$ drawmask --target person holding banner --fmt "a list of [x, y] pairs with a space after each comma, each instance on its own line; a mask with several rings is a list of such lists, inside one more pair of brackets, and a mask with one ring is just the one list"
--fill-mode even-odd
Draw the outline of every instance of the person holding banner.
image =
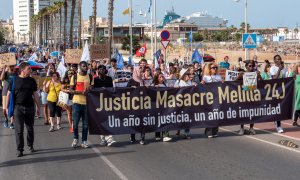
[[[98, 77], [94, 79], [94, 88], [106, 88], [113, 87], [113, 81], [111, 77], [106, 75], [107, 73], [107, 71], [106, 66], [102, 65], [99, 65], [98, 68]], [[116, 142], [113, 137], [112, 135], [104, 136], [105, 135], [100, 135], [100, 145], [104, 145], [111, 146]]]
[[295, 99], [294, 112], [294, 116], [293, 121], [294, 119], [293, 126], [300, 127], [300, 126], [297, 122], [298, 118], [299, 120], [300, 114], [300, 65], [299, 62], [296, 66], [295, 79]]
[[[222, 82], [224, 81], [222, 77], [218, 72], [219, 67], [218, 66], [216, 63], [212, 62], [208, 64], [207, 64], [204, 69], [203, 73], [203, 77], [201, 83], [202, 84], [216, 82]], [[217, 137], [218, 132], [219, 128], [218, 127], [214, 127], [212, 128], [205, 128], [205, 134], [208, 138], [212, 138]]]
[[[245, 60], [245, 65], [246, 71], [244, 72], [242, 72], [236, 77], [235, 81], [243, 81], [243, 76], [245, 72], [253, 72], [257, 72], [257, 81], [262, 79], [260, 73], [260, 72], [255, 70], [255, 64], [254, 60], [247, 60], [246, 62]], [[250, 128], [249, 131], [250, 135], [255, 135], [256, 133], [254, 129], [254, 124], [250, 124]], [[244, 124], [242, 124], [240, 129], [238, 133], [240, 135], [244, 135], [244, 133], [245, 135]]]
[[[152, 85], [159, 88], [163, 87], [167, 87], [165, 83], [165, 78], [163, 73], [161, 73], [156, 75], [155, 75], [153, 80], [153, 84]], [[169, 136], [169, 132], [167, 131], [163, 131], [162, 134], [163, 138], [163, 142], [169, 142], [173, 139]], [[159, 135], [160, 137], [160, 133], [159, 132], [158, 132], [155, 133], [157, 138], [158, 136], [157, 136], [158, 134], [159, 133]]]
[[[183, 68], [182, 70], [181, 68], [180, 75], [180, 79], [176, 81], [175, 85], [173, 86], [178, 88], [183, 87], [192, 86], [196, 86], [197, 84], [192, 82], [190, 79], [190, 73], [187, 68]], [[184, 139], [191, 139], [190, 133], [190, 129], [185, 129], [184, 131], [185, 135], [184, 133]], [[178, 130], [176, 134], [178, 137], [180, 134], [180, 130]]]
[[[284, 61], [283, 63], [282, 59], [280, 55], [275, 55], [273, 60], [275, 65], [271, 66], [270, 71], [270, 72], [272, 79], [274, 79], [285, 78], [285, 77], [287, 70], [284, 66]], [[276, 129], [278, 133], [284, 133], [284, 131], [282, 127], [281, 126], [281, 121], [275, 121]]]
[[84, 61], [80, 61], [79, 66], [80, 72], [73, 75], [70, 82], [70, 93], [73, 94], [73, 104], [74, 102], [72, 109], [73, 122], [74, 138], [71, 146], [74, 148], [77, 147], [79, 135], [78, 134], [78, 125], [81, 118], [82, 120], [82, 142], [81, 147], [86, 148], [90, 147], [89, 146], [87, 142], [88, 130], [87, 105], [86, 107], [86, 95], [88, 91], [92, 88], [93, 88], [94, 83], [94, 79], [91, 75], [87, 73], [88, 69], [88, 64]]

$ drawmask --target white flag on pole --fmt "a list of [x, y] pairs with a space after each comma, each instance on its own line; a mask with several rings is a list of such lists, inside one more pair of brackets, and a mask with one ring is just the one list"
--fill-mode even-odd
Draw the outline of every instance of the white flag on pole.
[[86, 41], [85, 46], [83, 50], [83, 53], [81, 59], [81, 61], [85, 61], [86, 62], [90, 61], [90, 56], [88, 44]]
[[57, 67], [57, 71], [60, 75], [62, 81], [67, 71], [67, 69], [62, 61], [59, 63], [58, 69]]

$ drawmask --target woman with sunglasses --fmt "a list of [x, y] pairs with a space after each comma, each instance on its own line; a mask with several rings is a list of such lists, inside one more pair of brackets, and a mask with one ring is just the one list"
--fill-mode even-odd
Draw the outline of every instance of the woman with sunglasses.
[[[174, 86], [175, 87], [183, 87], [192, 86], [196, 86], [197, 84], [191, 81], [190, 77], [190, 73], [188, 69], [187, 68], [183, 68], [182, 70], [181, 68], [180, 75], [180, 79], [176, 81], [176, 82]], [[184, 139], [191, 139], [190, 133], [190, 129], [185, 129], [184, 131], [185, 135], [184, 133]], [[178, 130], [176, 134], [178, 137], [180, 134], [180, 130]]]
[[[246, 61], [245, 62], [245, 66], [246, 70], [245, 72], [257, 72], [257, 81], [262, 80], [260, 73], [260, 72], [255, 70], [255, 64], [254, 60], [248, 60]], [[249, 134], [251, 135], [255, 135], [256, 133], [254, 129], [254, 124], [250, 124]], [[239, 135], [243, 135], [245, 134], [244, 125], [245, 124], [242, 124], [240, 129], [239, 131]], [[234, 80], [237, 81], [243, 81], [243, 77], [244, 73], [244, 72], [240, 73], [238, 77]]]
[[73, 131], [73, 127], [72, 110], [72, 94], [70, 94], [70, 81], [72, 77], [75, 73], [73, 70], [68, 70], [66, 73], [65, 77], [63, 78], [62, 87], [62, 91], [66, 93], [69, 93], [69, 102], [66, 109], [67, 113], [68, 120], [70, 127], [70, 133], [71, 133], [75, 132]]
[[[201, 83], [202, 84], [216, 82], [223, 82], [223, 78], [222, 77], [219, 73], [218, 70], [219, 68], [217, 64], [213, 62], [211, 62], [205, 66]], [[205, 136], [206, 134], [208, 138], [212, 138], [217, 137], [218, 132], [219, 128], [218, 127], [215, 127], [211, 128], [205, 128]]]

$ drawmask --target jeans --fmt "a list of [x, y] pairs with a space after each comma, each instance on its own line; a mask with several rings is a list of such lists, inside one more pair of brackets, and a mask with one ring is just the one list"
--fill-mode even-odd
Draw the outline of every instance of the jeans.
[[17, 148], [18, 151], [23, 152], [24, 148], [24, 123], [25, 123], [27, 131], [27, 144], [29, 147], [33, 147], [34, 139], [34, 115], [35, 113], [34, 106], [30, 107], [22, 106], [20, 105], [16, 105], [14, 111], [15, 131], [16, 140]]
[[88, 127], [87, 110], [87, 106], [85, 105], [78, 104], [74, 103], [73, 106], [72, 111], [73, 121], [74, 139], [78, 139], [78, 125], [81, 117], [82, 121], [82, 141], [87, 141]]

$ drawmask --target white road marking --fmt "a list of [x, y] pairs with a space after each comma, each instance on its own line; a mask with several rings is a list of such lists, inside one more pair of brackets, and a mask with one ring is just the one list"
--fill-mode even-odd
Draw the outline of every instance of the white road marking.
[[[287, 147], [274, 143], [264, 140], [257, 138], [253, 136], [245, 136], [247, 135], [243, 136], [243, 137], [259, 141], [265, 143], [269, 144], [270, 145], [271, 145], [287, 150], [298, 153], [300, 154], [300, 151], [292, 148]], [[236, 134], [239, 134], [235, 132], [224, 128], [219, 128], [222, 130]]]

